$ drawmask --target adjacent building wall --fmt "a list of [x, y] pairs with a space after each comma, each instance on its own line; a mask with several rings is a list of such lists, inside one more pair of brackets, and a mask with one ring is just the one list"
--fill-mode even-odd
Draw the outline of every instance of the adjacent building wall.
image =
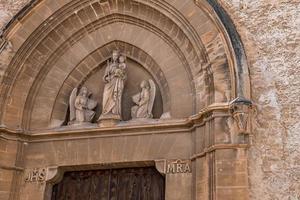
[[296, 0], [285, 1], [279, 0], [221, 0], [222, 5], [227, 11], [233, 20], [244, 44], [250, 68], [250, 72], [252, 91], [252, 99], [257, 106], [257, 120], [254, 126], [254, 135], [252, 140], [253, 144], [249, 154], [249, 166], [251, 194], [252, 199], [258, 200], [269, 199], [295, 200], [300, 198], [300, 189], [299, 185], [300, 177], [300, 163], [299, 159], [300, 151], [299, 147], [300, 143], [300, 123], [299, 119], [300, 113], [300, 83], [299, 79], [300, 73], [300, 10], [300, 1]]

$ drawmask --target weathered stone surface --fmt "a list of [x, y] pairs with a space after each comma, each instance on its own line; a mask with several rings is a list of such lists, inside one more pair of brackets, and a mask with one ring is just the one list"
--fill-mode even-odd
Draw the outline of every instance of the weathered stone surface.
[[[0, 25], [1, 29], [0, 32], [1, 34], [4, 28], [15, 15], [30, 1], [28, 0], [16, 0], [18, 1], [12, 0], [0, 0]], [[11, 47], [7, 46], [4, 49], [4, 51], [0, 59], [0, 81], [4, 75], [4, 73], [11, 59], [12, 55], [12, 51]]]
[[0, 26], [3, 28], [18, 12], [30, 1], [28, 0], [1, 0], [0, 3], [0, 20]]
[[250, 149], [249, 168], [250, 177], [251, 199], [259, 200], [266, 199], [272, 199], [295, 200], [300, 198], [300, 190], [299, 186], [300, 176], [300, 164], [299, 160], [300, 152], [299, 148], [300, 142], [300, 98], [299, 65], [300, 55], [299, 51], [300, 31], [300, 13], [299, 15], [300, 3], [298, 0], [286, 1], [275, 0], [271, 1], [267, 0], [219, 0], [233, 20], [245, 46], [246, 53], [249, 63], [253, 99], [257, 107], [257, 116], [252, 141], [253, 145]]

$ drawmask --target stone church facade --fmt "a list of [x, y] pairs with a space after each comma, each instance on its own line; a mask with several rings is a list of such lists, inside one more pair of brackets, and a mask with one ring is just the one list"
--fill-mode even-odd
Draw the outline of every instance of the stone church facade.
[[0, 56], [0, 200], [108, 199], [225, 200], [295, 200], [300, 199], [300, 180], [299, 81], [300, 1], [200, 0], [22, 0], [14, 1], [0, 1], [1, 43]]

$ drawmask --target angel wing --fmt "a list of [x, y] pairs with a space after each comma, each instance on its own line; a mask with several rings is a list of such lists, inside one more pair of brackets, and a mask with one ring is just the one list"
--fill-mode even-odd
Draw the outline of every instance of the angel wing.
[[152, 111], [155, 98], [156, 94], [156, 86], [153, 80], [149, 79], [150, 89], [150, 97], [148, 107], [148, 113], [151, 117], [152, 115]]
[[70, 117], [70, 121], [74, 121], [76, 119], [75, 106], [75, 102], [77, 95], [78, 89], [76, 88], [74, 88], [71, 93], [69, 101]]

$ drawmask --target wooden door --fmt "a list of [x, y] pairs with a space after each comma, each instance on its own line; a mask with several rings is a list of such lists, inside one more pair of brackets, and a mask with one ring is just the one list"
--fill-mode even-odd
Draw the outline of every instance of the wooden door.
[[119, 169], [101, 170], [70, 172], [65, 173], [63, 180], [53, 187], [52, 200], [163, 200], [164, 198], [165, 183], [164, 178], [156, 169], [151, 167], [152, 168], [141, 168]]

